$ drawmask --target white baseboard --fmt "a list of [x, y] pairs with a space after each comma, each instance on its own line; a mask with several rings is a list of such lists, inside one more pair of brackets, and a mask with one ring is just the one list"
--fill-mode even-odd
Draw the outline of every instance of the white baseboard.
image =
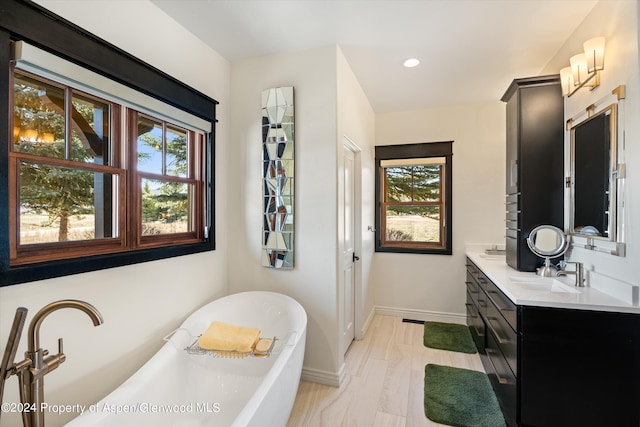
[[[375, 306], [369, 314], [362, 328], [360, 339], [364, 337], [374, 318], [375, 314], [387, 315], [422, 321], [433, 321], [460, 324], [466, 324], [466, 316], [461, 314], [457, 314], [401, 308]], [[301, 380], [317, 383], [334, 387], [340, 387], [345, 377], [345, 364], [343, 363], [337, 373], [312, 368], [302, 367]]]
[[345, 376], [345, 366], [343, 363], [339, 371], [341, 372], [336, 373], [310, 368], [302, 367], [301, 380], [312, 382], [335, 387], [340, 387]]
[[376, 311], [375, 307], [373, 307], [363, 325], [361, 330], [359, 332], [359, 336], [356, 336], [356, 339], [359, 340], [363, 339], [368, 329], [371, 324], [376, 313]]
[[447, 313], [443, 312], [427, 311], [422, 310], [401, 308], [376, 306], [375, 311], [376, 314], [395, 316], [414, 320], [425, 321], [432, 321], [450, 323], [461, 324], [466, 325], [466, 316], [462, 314]]

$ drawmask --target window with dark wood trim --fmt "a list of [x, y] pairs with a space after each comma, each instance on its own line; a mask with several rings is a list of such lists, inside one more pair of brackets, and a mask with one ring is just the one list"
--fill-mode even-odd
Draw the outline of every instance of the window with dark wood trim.
[[376, 252], [398, 252], [451, 254], [451, 218], [452, 160], [451, 141], [434, 143], [381, 146], [376, 147], [376, 163], [378, 171], [376, 181]]
[[168, 246], [204, 241], [205, 229], [204, 177], [205, 173], [204, 134], [96, 97], [59, 83], [16, 69], [13, 74], [12, 96], [13, 116], [13, 142], [10, 146], [9, 161], [11, 266], [92, 255], [128, 251], [139, 248]]
[[[10, 285], [207, 251], [215, 250], [215, 187], [213, 183], [215, 158], [214, 152], [217, 101], [88, 32], [32, 1], [26, 0], [3, 0], [3, 11], [0, 15], [0, 133], [8, 137], [0, 139], [0, 286]], [[107, 139], [111, 149], [110, 160], [100, 164], [95, 159], [98, 153], [89, 153], [94, 160], [85, 164], [78, 160], [87, 153], [74, 157], [72, 148], [64, 148], [72, 153], [72, 157], [48, 156], [13, 150], [14, 140], [11, 136], [14, 126], [12, 64], [15, 57], [15, 44], [25, 42], [45, 52], [125, 87], [170, 107], [199, 119], [204, 133], [195, 132], [194, 139], [195, 148], [190, 156], [195, 156], [193, 177], [161, 177], [160, 184], [187, 185], [187, 198], [181, 190], [180, 197], [190, 206], [198, 197], [202, 198], [186, 221], [205, 224], [203, 230], [184, 235], [184, 239], [169, 239], [163, 234], [140, 237], [138, 244], [132, 243], [132, 221], [135, 201], [124, 196], [132, 182], [134, 170], [126, 169], [124, 161], [131, 161], [130, 151], [120, 151], [127, 129], [121, 134], [110, 132]], [[89, 243], [85, 239], [49, 242], [18, 249], [15, 226], [19, 212], [17, 178], [20, 168], [36, 171], [46, 166], [61, 174], [80, 174], [86, 181], [105, 182], [104, 191], [114, 197], [100, 197], [105, 203], [92, 205], [102, 219], [93, 229], [94, 234]], [[112, 109], [110, 127], [121, 129], [125, 126], [126, 110], [112, 104], [114, 99], [105, 102]], [[63, 243], [66, 251], [75, 252], [74, 257], [54, 260], [48, 258], [48, 248]], [[103, 102], [101, 94], [87, 94], [84, 85], [77, 93], [81, 102]], [[42, 130], [42, 135], [22, 135], [39, 143], [48, 143], [52, 137]], [[145, 101], [140, 104], [145, 115], [156, 110]], [[170, 125], [174, 114], [162, 114], [157, 117]], [[95, 151], [95, 140], [82, 142], [91, 151]], [[163, 239], [172, 240], [172, 245], [160, 244]], [[33, 260], [21, 264], [16, 257]], [[107, 134], [104, 129], [99, 134], [104, 138]], [[10, 169], [15, 176], [10, 179]], [[201, 175], [196, 171], [201, 166]]]

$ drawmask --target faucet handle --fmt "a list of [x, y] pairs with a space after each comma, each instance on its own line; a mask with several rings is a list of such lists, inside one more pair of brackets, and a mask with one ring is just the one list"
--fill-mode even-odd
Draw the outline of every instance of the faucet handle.
[[58, 363], [62, 363], [66, 360], [66, 356], [63, 351], [63, 340], [64, 339], [60, 338], [58, 340], [58, 353], [56, 357], [58, 358], [60, 362]]
[[44, 359], [45, 367], [43, 371], [43, 375], [57, 368], [61, 364], [66, 361], [66, 356], [63, 352], [63, 339], [59, 337], [58, 342], [58, 354], [50, 356]]

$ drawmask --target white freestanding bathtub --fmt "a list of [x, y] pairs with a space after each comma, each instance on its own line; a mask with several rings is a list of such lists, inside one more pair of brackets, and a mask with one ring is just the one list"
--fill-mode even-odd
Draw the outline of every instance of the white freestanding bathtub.
[[[88, 426], [149, 427], [170, 426], [180, 427], [201, 426], [261, 426], [285, 426], [294, 402], [301, 373], [306, 337], [307, 316], [300, 304], [288, 296], [270, 292], [245, 292], [227, 296], [209, 303], [192, 314], [157, 353], [130, 378], [99, 402], [87, 408], [84, 413], [66, 425], [70, 427]], [[205, 354], [190, 354], [185, 349], [215, 320], [260, 329], [262, 337], [277, 337], [272, 354], [268, 357], [220, 358]]]

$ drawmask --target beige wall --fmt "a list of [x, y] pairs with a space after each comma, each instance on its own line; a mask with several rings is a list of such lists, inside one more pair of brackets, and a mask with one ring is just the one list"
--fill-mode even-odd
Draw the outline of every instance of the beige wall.
[[[234, 62], [232, 66], [231, 89], [233, 96], [231, 102], [232, 123], [228, 162], [229, 172], [227, 177], [230, 237], [229, 276], [229, 291], [233, 293], [248, 290], [270, 290], [284, 293], [298, 300], [307, 311], [308, 319], [307, 344], [304, 363], [306, 375], [335, 379], [340, 363], [338, 353], [336, 303], [336, 133], [336, 46], [330, 46], [296, 53], [267, 56]], [[294, 270], [275, 270], [261, 266], [262, 188], [261, 174], [262, 162], [261, 133], [261, 92], [267, 88], [293, 85], [295, 105], [294, 250], [295, 266]]]
[[[619, 134], [619, 146], [625, 146], [621, 159], [626, 165], [625, 191], [622, 198], [624, 202], [626, 257], [618, 257], [577, 248], [570, 255], [570, 260], [583, 262], [587, 273], [587, 280], [592, 284], [609, 286], [613, 281], [619, 286], [640, 283], [637, 272], [640, 261], [640, 223], [636, 220], [640, 214], [640, 144], [636, 143], [640, 140], [640, 92], [638, 36], [639, 3], [631, 0], [613, 1], [602, 0], [594, 8], [545, 68], [543, 72], [556, 72], [568, 65], [570, 56], [582, 52], [582, 43], [593, 37], [606, 36], [605, 68], [601, 73], [601, 85], [592, 91], [583, 88], [569, 98], [565, 98], [565, 118], [569, 119], [590, 105], [610, 94], [612, 89], [622, 84], [626, 85], [627, 95], [620, 103], [619, 121], [624, 132]], [[565, 132], [566, 159], [569, 153], [569, 133]], [[565, 216], [565, 224], [569, 220]]]
[[453, 141], [453, 252], [451, 256], [443, 255], [376, 253], [373, 259], [371, 275], [376, 305], [416, 318], [437, 314], [453, 315], [452, 321], [463, 321], [465, 296], [464, 273], [465, 256], [464, 247], [465, 243], [504, 244], [504, 227], [505, 125], [505, 106], [499, 99], [503, 93], [497, 93], [495, 102], [425, 110], [380, 114], [376, 114], [376, 145], [385, 145], [445, 141]]
[[[356, 338], [362, 338], [365, 331], [367, 321], [374, 306], [374, 295], [371, 283], [371, 266], [374, 250], [374, 234], [366, 228], [374, 225], [374, 183], [372, 178], [374, 169], [375, 114], [365, 94], [340, 49], [338, 47], [337, 55], [338, 132], [336, 137], [337, 147], [337, 166], [339, 171], [343, 166], [342, 151], [345, 137], [358, 147], [359, 166], [360, 170], [359, 182], [356, 183], [356, 190], [359, 194], [361, 207], [360, 218], [360, 227], [355, 236], [361, 242], [356, 245], [356, 253], [361, 259], [355, 263], [356, 274], [355, 319]], [[343, 219], [338, 215], [338, 269], [344, 267], [340, 255], [343, 251]], [[342, 211], [340, 204], [342, 188], [338, 187], [338, 212]], [[338, 274], [338, 288], [344, 285]]]
[[[228, 144], [229, 63], [147, 1], [127, 2], [127, 14], [107, 0], [82, 1], [42, 0], [40, 4], [221, 102], [219, 107], [218, 142], [216, 149], [217, 251], [0, 288], [0, 346], [4, 349], [16, 308], [22, 306], [29, 308], [28, 322], [42, 306], [55, 300], [71, 298], [85, 300], [95, 305], [102, 313], [105, 323], [95, 329], [85, 314], [75, 310], [64, 310], [55, 313], [46, 319], [41, 329], [41, 344], [54, 353], [57, 349], [57, 337], [63, 337], [67, 361], [55, 371], [46, 376], [45, 399], [52, 404], [90, 404], [102, 398], [138, 369], [163, 344], [162, 338], [178, 326], [187, 315], [206, 302], [227, 294], [227, 252], [226, 205], [227, 193], [225, 185], [226, 165], [224, 161]], [[17, 380], [13, 377], [8, 380], [5, 392], [5, 402], [19, 402]], [[54, 416], [47, 414], [47, 426], [54, 427], [74, 418], [75, 414]], [[15, 414], [3, 414], [1, 421], [3, 427], [21, 424]], [[19, 358], [26, 348], [26, 327], [18, 352]], [[191, 67], [193, 58], [198, 58], [198, 67]]]
[[[296, 53], [266, 56], [235, 62], [232, 67], [232, 124], [229, 165], [229, 203], [232, 207], [230, 221], [233, 237], [230, 241], [230, 253], [243, 255], [230, 257], [229, 280], [230, 292], [259, 289], [278, 291], [294, 297], [304, 306], [309, 319], [303, 378], [334, 385], [338, 383], [344, 359], [344, 349], [340, 346], [338, 290], [339, 283], [340, 223], [336, 181], [341, 159], [343, 136], [347, 137], [361, 148], [365, 175], [370, 176], [374, 127], [374, 113], [338, 46], [330, 46]], [[260, 267], [261, 194], [260, 95], [265, 88], [293, 85], [295, 93], [295, 203], [294, 207], [295, 229], [295, 268], [290, 271], [279, 271]], [[357, 325], [363, 325], [363, 313], [369, 313], [373, 306], [373, 296], [368, 282], [372, 250], [372, 238], [365, 234], [362, 245], [362, 286], [358, 291]], [[373, 223], [370, 199], [372, 190], [367, 179], [365, 194], [367, 206], [363, 211], [363, 226]]]

